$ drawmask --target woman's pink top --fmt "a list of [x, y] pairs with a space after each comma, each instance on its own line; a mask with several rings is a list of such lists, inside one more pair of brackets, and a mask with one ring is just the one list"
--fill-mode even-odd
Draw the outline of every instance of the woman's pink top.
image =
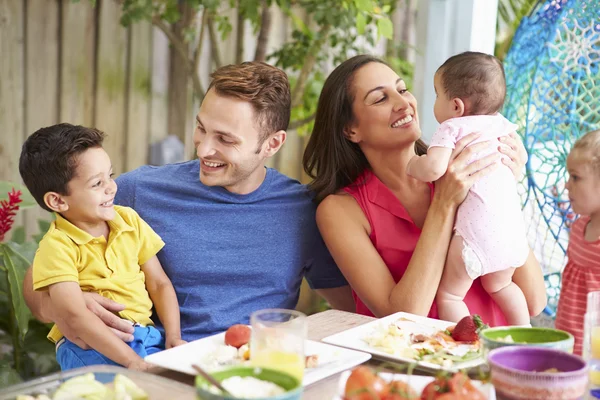
[[[367, 218], [371, 228], [370, 240], [387, 266], [396, 283], [401, 279], [409, 263], [421, 233], [421, 229], [415, 225], [407, 211], [391, 191], [371, 172], [367, 171], [356, 180], [355, 184], [347, 186], [344, 190], [355, 198]], [[476, 279], [464, 300], [471, 313], [480, 315], [485, 323], [491, 326], [497, 326], [506, 325], [506, 320], [500, 309], [483, 288], [479, 279]], [[374, 315], [353, 291], [357, 313], [370, 316]], [[432, 318], [438, 318], [437, 308], [434, 301], [428, 316]], [[431, 195], [433, 197], [434, 185], [430, 183]], [[419, 284], [428, 285], [427, 281]], [[424, 264], [421, 268], [427, 268]]]

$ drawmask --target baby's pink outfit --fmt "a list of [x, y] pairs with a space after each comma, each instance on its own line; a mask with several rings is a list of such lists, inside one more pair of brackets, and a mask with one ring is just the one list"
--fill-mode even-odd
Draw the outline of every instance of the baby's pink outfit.
[[[465, 244], [462, 254], [468, 274], [473, 279], [483, 275], [509, 268], [522, 266], [528, 257], [529, 249], [515, 178], [510, 168], [502, 164], [497, 169], [478, 180], [471, 188], [465, 200], [458, 209], [455, 225], [455, 233], [462, 237]], [[494, 115], [482, 115], [453, 118], [443, 122], [433, 136], [429, 147], [445, 147], [454, 149], [456, 142], [468, 134], [478, 131], [482, 136], [471, 144], [489, 140], [491, 144], [489, 150], [477, 154], [471, 162], [498, 151], [499, 143], [496, 138], [508, 135], [518, 127], [499, 114]]]

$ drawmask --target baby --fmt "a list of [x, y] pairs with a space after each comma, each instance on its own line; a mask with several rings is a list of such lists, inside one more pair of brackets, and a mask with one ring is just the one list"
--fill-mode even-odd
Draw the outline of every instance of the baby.
[[[22, 148], [19, 167], [23, 181], [40, 206], [48, 211], [56, 213], [56, 218], [41, 241], [33, 262], [33, 285], [35, 290], [47, 290], [58, 318], [70, 327], [75, 335], [92, 348], [86, 351], [65, 338], [55, 325], [48, 336], [56, 345], [57, 360], [62, 370], [97, 364], [118, 364], [132, 369], [145, 370], [150, 366], [142, 360], [144, 356], [184, 343], [180, 333], [179, 307], [175, 292], [156, 255], [164, 245], [163, 241], [133, 209], [112, 205], [118, 187], [114, 181], [110, 158], [102, 146], [104, 134], [95, 129], [67, 124], [60, 124], [37, 130], [27, 139]], [[134, 340], [130, 343], [123, 342], [93, 313], [87, 309], [82, 292], [95, 292], [126, 306], [119, 314], [134, 325]], [[153, 304], [165, 329], [165, 339], [154, 326], [151, 318]]]
[[[500, 162], [500, 166], [472, 186], [465, 200], [458, 209], [453, 236], [450, 243], [446, 264], [436, 299], [440, 319], [455, 322], [468, 315], [469, 311], [463, 300], [475, 279], [481, 277], [482, 286], [500, 307], [511, 325], [529, 325], [530, 321], [526, 300], [520, 288], [511, 281], [516, 268], [524, 264], [529, 254], [529, 248], [514, 175], [509, 168]], [[434, 78], [434, 85], [437, 97], [434, 107], [435, 117], [441, 125], [432, 137], [430, 146], [426, 155], [413, 157], [408, 164], [407, 173], [418, 180], [430, 182], [436, 180], [445, 174], [456, 142], [470, 133], [479, 132], [482, 136], [471, 144], [490, 140], [494, 145], [487, 151], [477, 155], [477, 160], [498, 151], [498, 138], [514, 132], [517, 127], [498, 113], [503, 104], [506, 92], [504, 69], [499, 60], [490, 55], [474, 52], [465, 52], [449, 58], [437, 71]]]

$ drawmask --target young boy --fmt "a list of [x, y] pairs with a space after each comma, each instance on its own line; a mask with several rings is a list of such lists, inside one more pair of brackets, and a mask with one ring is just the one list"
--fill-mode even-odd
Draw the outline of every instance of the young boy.
[[[57, 346], [57, 358], [62, 370], [97, 364], [118, 364], [132, 369], [145, 370], [150, 366], [142, 360], [144, 356], [185, 343], [181, 338], [180, 329], [179, 306], [173, 286], [164, 272], [156, 255], [164, 245], [163, 241], [131, 208], [114, 206], [113, 202], [117, 189], [109, 156], [102, 147], [104, 133], [95, 129], [63, 123], [38, 130], [27, 139], [22, 148], [19, 166], [21, 176], [26, 186], [41, 207], [56, 214], [56, 218], [41, 242], [33, 263], [33, 284], [35, 290], [47, 290], [57, 313], [91, 349], [85, 351], [62, 336], [55, 324], [48, 336]], [[82, 295], [83, 291], [94, 292], [125, 305], [125, 309], [119, 313], [121, 317], [135, 324], [134, 340], [130, 343], [123, 342], [94, 314], [88, 310]], [[165, 339], [150, 321], [153, 304], [165, 329]]]

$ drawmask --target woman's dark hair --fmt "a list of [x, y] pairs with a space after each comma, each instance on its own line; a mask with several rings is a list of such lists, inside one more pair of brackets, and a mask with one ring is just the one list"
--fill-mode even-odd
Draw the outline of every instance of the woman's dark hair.
[[[375, 63], [388, 64], [376, 57], [368, 55], [358, 55], [347, 60], [334, 69], [325, 82], [319, 98], [313, 131], [311, 135], [303, 156], [303, 169], [313, 180], [308, 187], [315, 193], [315, 202], [319, 203], [326, 197], [353, 183], [365, 170], [370, 169], [369, 163], [359, 146], [347, 139], [343, 130], [354, 121], [352, 106], [354, 99], [352, 86], [355, 73], [366, 64]], [[418, 155], [426, 154], [427, 147], [423, 141], [419, 140], [415, 144], [415, 150]]]

